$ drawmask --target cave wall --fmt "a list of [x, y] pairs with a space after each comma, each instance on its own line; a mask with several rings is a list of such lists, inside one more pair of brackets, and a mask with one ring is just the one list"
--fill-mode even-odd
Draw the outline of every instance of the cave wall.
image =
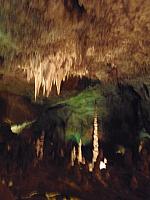
[[36, 119], [40, 111], [40, 106], [38, 106], [32, 103], [30, 99], [26, 97], [20, 96], [10, 92], [1, 91], [0, 94], [0, 108], [1, 112], [0, 119], [2, 123], [3, 121], [13, 124], [11, 123], [15, 123], [17, 124], [22, 123], [26, 121], [31, 121]]

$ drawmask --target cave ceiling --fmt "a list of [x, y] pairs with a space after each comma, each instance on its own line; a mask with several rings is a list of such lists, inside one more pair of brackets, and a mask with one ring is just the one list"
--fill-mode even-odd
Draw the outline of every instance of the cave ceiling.
[[117, 68], [119, 75], [125, 78], [130, 79], [141, 76], [149, 76], [150, 72], [150, 0], [31, 0], [0, 0], [0, 69], [3, 74], [16, 75], [21, 78], [27, 78], [27, 81], [35, 81], [35, 96], [38, 95], [41, 86], [44, 94], [49, 96], [52, 85], [56, 83], [58, 94], [62, 80], [71, 75], [95, 77], [101, 80], [108, 81], [108, 63], [114, 64]]

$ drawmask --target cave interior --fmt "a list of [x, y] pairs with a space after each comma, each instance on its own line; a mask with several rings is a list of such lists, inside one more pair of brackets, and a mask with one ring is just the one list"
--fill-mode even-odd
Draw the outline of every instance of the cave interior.
[[0, 0], [0, 200], [66, 200], [150, 200], [150, 195], [150, 0], [32, 0]]

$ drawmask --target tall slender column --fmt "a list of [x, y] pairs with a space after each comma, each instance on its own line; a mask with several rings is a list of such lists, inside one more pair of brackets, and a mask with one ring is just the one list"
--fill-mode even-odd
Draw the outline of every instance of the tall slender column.
[[94, 122], [94, 126], [93, 141], [93, 159], [92, 160], [93, 166], [96, 161], [99, 153], [99, 149], [97, 148], [99, 148], [98, 139], [98, 123], [97, 114], [95, 111]]
[[81, 146], [82, 148], [82, 143], [81, 139], [80, 139], [78, 147], [78, 163], [82, 163], [82, 151]]

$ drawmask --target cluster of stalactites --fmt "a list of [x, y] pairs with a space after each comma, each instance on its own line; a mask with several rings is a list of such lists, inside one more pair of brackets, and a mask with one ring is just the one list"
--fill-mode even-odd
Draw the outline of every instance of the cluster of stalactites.
[[53, 85], [56, 85], [58, 95], [60, 93], [60, 89], [62, 81], [63, 81], [70, 76], [80, 76], [80, 77], [88, 73], [86, 67], [79, 67], [81, 64], [81, 56], [76, 52], [75, 48], [70, 47], [69, 53], [67, 49], [63, 51], [59, 50], [55, 53], [51, 54], [44, 58], [41, 57], [39, 53], [35, 55], [30, 57], [29, 62], [26, 66], [21, 66], [21, 68], [23, 68], [27, 75], [27, 81], [34, 80], [35, 84], [35, 100], [39, 94], [41, 88], [42, 88], [44, 97], [45, 96], [49, 96], [50, 93]]

